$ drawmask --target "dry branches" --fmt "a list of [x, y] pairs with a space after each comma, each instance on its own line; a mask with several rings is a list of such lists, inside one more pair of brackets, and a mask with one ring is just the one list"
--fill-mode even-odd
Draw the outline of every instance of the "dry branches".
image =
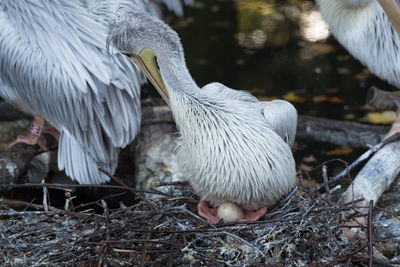
[[[189, 186], [179, 184], [175, 186], [183, 193], [175, 196], [169, 195], [154, 199], [140, 199], [138, 203], [129, 207], [110, 208], [107, 203], [111, 197], [121, 198], [121, 191], [134, 189], [115, 186], [118, 194], [81, 206], [66, 205], [67, 210], [53, 207], [48, 204], [48, 212], [44, 211], [44, 205], [31, 203], [0, 200], [0, 265], [5, 266], [29, 265], [42, 266], [62, 264], [73, 265], [143, 266], [158, 265], [179, 266], [193, 264], [209, 266], [229, 265], [234, 266], [250, 265], [255, 266], [270, 266], [283, 265], [288, 266], [309, 265], [324, 266], [362, 260], [367, 263], [372, 259], [368, 252], [373, 243], [371, 236], [373, 228], [372, 222], [366, 230], [368, 238], [348, 242], [339, 238], [344, 227], [360, 227], [346, 224], [341, 215], [343, 211], [352, 211], [352, 217], [365, 216], [370, 222], [371, 214], [359, 214], [357, 210], [358, 200], [340, 206], [332, 205], [328, 195], [315, 194], [304, 188], [297, 187], [275, 207], [271, 209], [263, 221], [240, 224], [227, 224], [211, 225], [196, 215], [195, 209], [197, 201]], [[39, 184], [35, 187], [45, 187], [49, 190], [60, 189], [74, 186]], [[24, 209], [20, 212], [12, 209], [17, 203]], [[102, 211], [96, 213], [94, 207]]]

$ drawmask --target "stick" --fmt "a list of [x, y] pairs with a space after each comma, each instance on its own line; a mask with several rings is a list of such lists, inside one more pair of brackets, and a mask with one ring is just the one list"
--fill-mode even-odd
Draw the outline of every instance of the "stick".
[[368, 246], [369, 258], [369, 262], [368, 266], [371, 267], [372, 267], [373, 259], [373, 245], [372, 226], [372, 216], [373, 200], [370, 200], [369, 204], [368, 215]]

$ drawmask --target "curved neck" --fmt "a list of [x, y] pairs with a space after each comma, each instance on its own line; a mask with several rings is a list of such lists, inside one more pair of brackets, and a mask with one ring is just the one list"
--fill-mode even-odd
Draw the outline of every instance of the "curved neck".
[[182, 92], [186, 94], [195, 95], [199, 93], [200, 89], [196, 83], [193, 79], [186, 65], [183, 54], [183, 52], [179, 58], [176, 53], [170, 53], [167, 51], [162, 50], [158, 50], [156, 48], [152, 50], [154, 50], [156, 54], [157, 58], [157, 62], [161, 73], [161, 76], [165, 84], [166, 88], [171, 96], [176, 93]]

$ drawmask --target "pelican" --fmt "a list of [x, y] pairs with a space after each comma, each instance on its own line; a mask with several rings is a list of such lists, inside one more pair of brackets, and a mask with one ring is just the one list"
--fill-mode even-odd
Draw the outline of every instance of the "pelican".
[[400, 0], [315, 0], [324, 19], [328, 24], [332, 33], [341, 44], [356, 58], [378, 76], [385, 79], [390, 83], [400, 89], [400, 39], [399, 35], [400, 29]]
[[[129, 11], [136, 10], [160, 15], [155, 4], [150, 0], [83, 0], [79, 1], [59, 0], [1, 0], [0, 5], [0, 96], [35, 117], [28, 136], [18, 138], [15, 142], [24, 142], [30, 144], [38, 144], [45, 150], [45, 145], [39, 137], [46, 120], [59, 131], [58, 166], [60, 170], [65, 169], [67, 175], [80, 183], [101, 183], [110, 180], [107, 176], [99, 172], [98, 165], [112, 173], [116, 168], [118, 157], [118, 149], [125, 146], [134, 139], [139, 130], [141, 117], [140, 106], [140, 85], [145, 82], [145, 78], [129, 59], [114, 49], [107, 51], [106, 40], [113, 14], [119, 10]], [[182, 9], [180, 0], [162, 0], [169, 8], [181, 15]]]
[[[367, 66], [373, 73], [400, 89], [400, 0], [315, 0], [324, 19], [328, 24], [332, 33], [341, 44], [357, 59], [363, 64]], [[398, 109], [397, 118], [388, 134], [387, 133], [386, 138], [400, 131], [400, 109]], [[400, 104], [400, 98], [396, 101]]]
[[139, 66], [170, 106], [180, 134], [177, 146], [177, 158], [181, 169], [190, 182], [194, 190], [201, 198], [198, 208], [199, 214], [212, 223], [218, 223], [217, 207], [225, 203], [232, 203], [244, 209], [244, 216], [240, 221], [257, 220], [266, 213], [266, 208], [274, 203], [293, 188], [295, 184], [295, 164], [290, 147], [293, 143], [297, 121], [297, 112], [291, 104], [285, 101], [260, 102], [248, 92], [235, 90], [215, 82], [200, 88], [192, 78], [186, 66], [182, 45], [176, 32], [163, 22], [144, 13], [134, 12], [123, 17], [116, 22], [109, 35], [109, 41], [123, 53], [130, 56]]

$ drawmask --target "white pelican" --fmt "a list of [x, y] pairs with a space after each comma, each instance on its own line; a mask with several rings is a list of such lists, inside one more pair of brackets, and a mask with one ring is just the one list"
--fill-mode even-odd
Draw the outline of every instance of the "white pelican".
[[211, 83], [201, 88], [197, 86], [186, 67], [182, 45], [176, 32], [160, 20], [143, 13], [130, 13], [117, 22], [110, 34], [110, 41], [122, 52], [134, 59], [160, 93], [170, 104], [180, 135], [177, 148], [178, 163], [195, 191], [201, 198], [198, 208], [199, 214], [212, 223], [218, 223], [217, 212], [216, 207], [223, 203], [231, 202], [244, 208], [244, 217], [240, 221], [256, 220], [266, 213], [266, 209], [295, 186], [295, 164], [289, 144], [293, 144], [297, 121], [297, 113], [294, 107], [286, 101], [260, 102], [249, 93], [231, 89], [219, 83]]
[[[400, 90], [400, 0], [315, 0], [323, 17], [328, 24], [332, 33], [343, 46], [356, 58], [363, 64], [367, 66], [374, 74], [384, 79], [396, 87]], [[400, 131], [400, 109], [398, 109], [397, 118], [388, 134], [387, 133], [386, 138]], [[400, 104], [400, 98], [396, 101]]]
[[343, 46], [356, 58], [369, 68], [374, 73], [400, 89], [400, 39], [399, 35], [400, 29], [400, 0], [315, 0], [323, 17], [328, 24], [332, 33]]
[[[18, 137], [17, 142], [37, 144], [45, 119], [60, 132], [58, 155], [58, 165], [60, 170], [64, 169], [69, 176], [80, 183], [102, 183], [110, 179], [98, 171], [98, 165], [112, 173], [116, 169], [118, 157], [118, 149], [131, 142], [139, 131], [141, 114], [140, 109], [140, 86], [145, 80], [136, 67], [124, 56], [114, 49], [107, 53], [106, 40], [113, 14], [120, 10], [128, 11], [135, 10], [157, 14], [156, 2], [149, 0], [24, 0], [1, 0], [0, 5], [0, 97], [13, 103], [27, 113], [34, 115], [35, 120], [27, 137]], [[179, 14], [183, 13], [180, 0], [163, 0], [158, 2], [162, 2]], [[43, 147], [44, 143], [38, 142]]]

